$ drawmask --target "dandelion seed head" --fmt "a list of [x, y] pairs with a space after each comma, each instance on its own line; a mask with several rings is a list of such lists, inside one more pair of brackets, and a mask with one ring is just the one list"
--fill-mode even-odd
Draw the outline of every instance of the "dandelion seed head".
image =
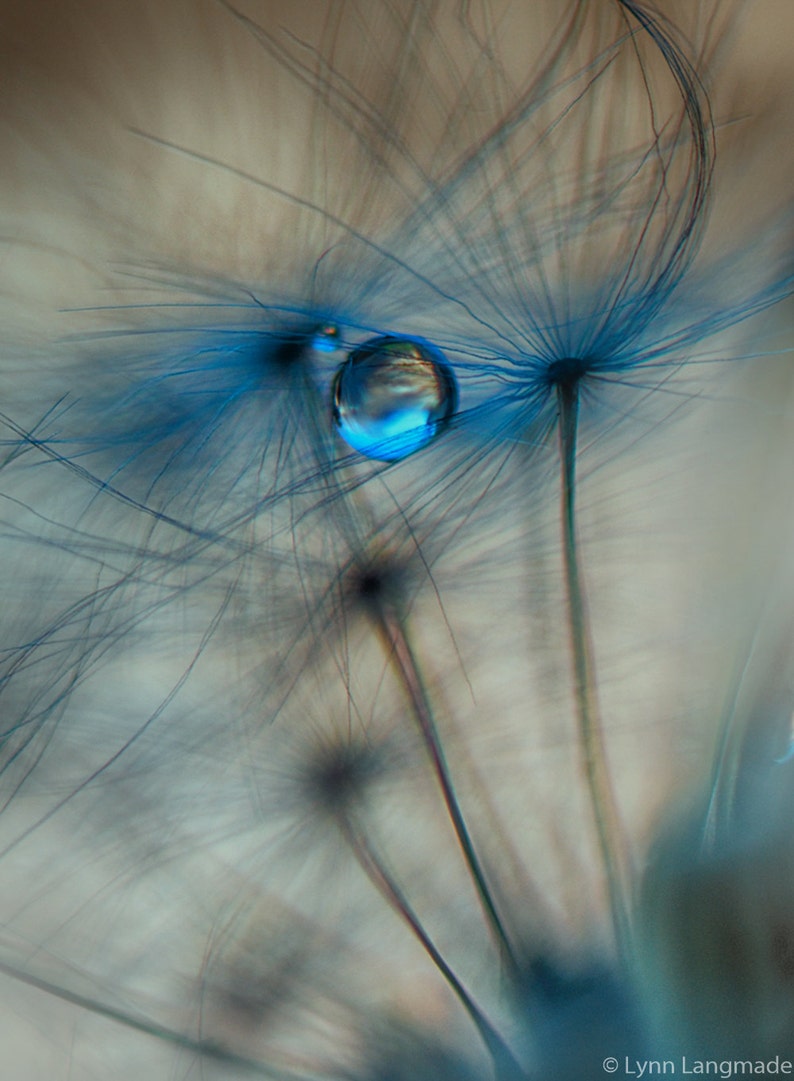
[[268, 341], [265, 354], [267, 363], [272, 364], [274, 368], [288, 371], [306, 359], [308, 349], [313, 348], [316, 335], [314, 331], [307, 331], [302, 333], [298, 332], [286, 334], [276, 337], [275, 341]]
[[322, 743], [316, 747], [313, 754], [305, 764], [303, 773], [299, 777], [300, 790], [309, 801], [322, 812], [334, 817], [345, 818], [364, 798], [369, 787], [381, 774], [383, 767], [382, 760], [370, 744], [360, 740], [337, 743]]
[[588, 358], [568, 357], [549, 363], [547, 370], [547, 377], [550, 385], [566, 388], [574, 386], [587, 372], [593, 370], [594, 365]]
[[376, 618], [386, 612], [402, 608], [416, 585], [411, 583], [412, 571], [410, 553], [389, 550], [388, 544], [384, 544], [367, 556], [355, 560], [348, 569], [343, 582], [343, 589], [348, 609], [354, 612], [357, 608]]
[[[263, 824], [277, 819], [284, 834], [282, 848], [289, 859], [295, 853], [300, 861], [303, 848], [328, 839], [330, 827], [350, 821], [368, 820], [400, 778], [404, 778], [413, 753], [392, 718], [381, 711], [360, 715], [352, 689], [348, 689], [347, 716], [343, 711], [345, 686], [336, 687], [329, 670], [316, 673], [320, 693], [325, 679], [327, 708], [319, 711], [317, 701], [302, 687], [300, 697], [307, 711], [301, 716], [297, 701], [288, 718], [276, 721], [276, 730], [261, 741], [263, 755], [257, 765], [258, 798]], [[300, 844], [293, 839], [305, 833]]]

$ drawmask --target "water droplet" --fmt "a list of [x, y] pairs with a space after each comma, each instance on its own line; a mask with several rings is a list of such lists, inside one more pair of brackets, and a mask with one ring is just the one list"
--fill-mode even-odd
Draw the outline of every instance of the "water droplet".
[[340, 345], [340, 335], [339, 328], [333, 324], [322, 324], [316, 328], [312, 337], [312, 346], [316, 351], [330, 353], [336, 351]]
[[444, 429], [458, 404], [454, 374], [442, 354], [428, 343], [393, 337], [381, 337], [366, 342], [352, 352], [335, 376], [333, 416], [337, 430], [346, 443], [367, 457], [383, 461], [399, 460], [424, 447]]

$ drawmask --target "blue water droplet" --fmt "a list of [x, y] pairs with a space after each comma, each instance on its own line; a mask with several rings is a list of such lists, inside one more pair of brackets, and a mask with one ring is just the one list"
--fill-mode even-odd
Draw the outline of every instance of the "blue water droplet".
[[340, 345], [340, 336], [339, 329], [336, 325], [328, 323], [318, 326], [315, 330], [312, 337], [312, 347], [319, 352], [330, 353], [336, 351]]
[[365, 343], [352, 352], [335, 376], [333, 416], [337, 431], [349, 446], [370, 458], [383, 461], [398, 461], [424, 447], [443, 431], [457, 406], [456, 382], [450, 367], [441, 353], [427, 343], [411, 339], [380, 337]]

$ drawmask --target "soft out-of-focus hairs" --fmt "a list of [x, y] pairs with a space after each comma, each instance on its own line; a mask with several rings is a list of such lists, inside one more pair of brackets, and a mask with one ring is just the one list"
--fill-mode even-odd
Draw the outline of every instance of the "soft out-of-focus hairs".
[[[781, 148], [754, 99], [741, 109], [729, 94], [753, 27], [749, 6], [597, 0], [302, 4], [170, 1], [158, 7], [120, 3], [58, 8], [40, 36], [13, 7], [7, 15], [9, 81], [2, 307], [6, 328], [0, 402], [3, 638], [0, 648], [0, 965], [10, 1077], [269, 1077], [287, 1081], [588, 1080], [656, 1061], [792, 1058], [792, 846], [787, 834], [792, 734], [788, 534], [790, 218], [774, 179]], [[754, 183], [738, 168], [753, 155]]]

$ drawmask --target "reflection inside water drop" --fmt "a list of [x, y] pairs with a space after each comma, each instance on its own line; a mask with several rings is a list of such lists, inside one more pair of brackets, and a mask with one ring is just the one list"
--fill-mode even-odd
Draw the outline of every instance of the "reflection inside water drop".
[[365, 343], [352, 352], [335, 377], [333, 391], [333, 418], [337, 431], [349, 446], [370, 458], [383, 461], [399, 460], [424, 447], [444, 429], [457, 405], [456, 383], [451, 368], [438, 350], [424, 342], [393, 337], [380, 337]]

